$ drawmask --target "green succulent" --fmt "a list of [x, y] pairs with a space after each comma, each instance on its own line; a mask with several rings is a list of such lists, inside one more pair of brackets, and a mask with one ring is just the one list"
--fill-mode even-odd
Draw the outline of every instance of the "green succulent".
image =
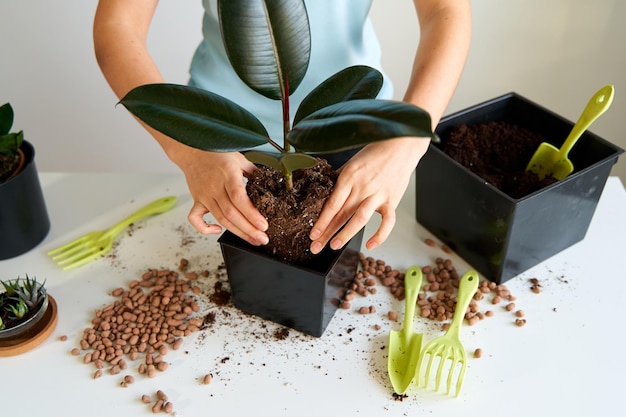
[[22, 299], [18, 299], [14, 304], [9, 304], [6, 308], [9, 314], [8, 318], [11, 320], [19, 320], [23, 318], [29, 310], [28, 306]]
[[[150, 84], [137, 87], [120, 100], [121, 104], [144, 123], [186, 145], [206, 151], [219, 152], [248, 151], [245, 156], [252, 162], [269, 166], [283, 172], [287, 188], [292, 189], [292, 171], [312, 167], [317, 161], [308, 153], [321, 154], [341, 151], [392, 138], [405, 136], [438, 138], [432, 130], [430, 115], [422, 109], [403, 102], [375, 99], [383, 83], [382, 73], [368, 66], [353, 66], [339, 71], [320, 84], [307, 95], [297, 110], [294, 119], [290, 120], [289, 99], [299, 86], [307, 71], [311, 50], [311, 39], [308, 17], [303, 0], [218, 0], [219, 21], [230, 63], [241, 80], [256, 93], [282, 102], [283, 135], [281, 139], [271, 138], [262, 123], [246, 109], [222, 96], [193, 87], [173, 84]], [[268, 143], [273, 146], [279, 155], [251, 151], [256, 147]]]
[[29, 308], [33, 308], [38, 305], [42, 301], [45, 296], [46, 291], [44, 286], [45, 282], [40, 284], [37, 282], [36, 278], [30, 278], [27, 274], [25, 279], [23, 279], [23, 283], [16, 292], [18, 297], [22, 300], [27, 304]]
[[0, 330], [19, 324], [19, 321], [26, 317], [29, 311], [35, 311], [43, 302], [46, 296], [46, 290], [43, 283], [39, 283], [36, 278], [30, 278], [27, 274], [26, 277], [8, 281], [0, 280], [0, 283], [5, 291], [0, 294]]
[[19, 277], [17, 280], [9, 281], [4, 281], [0, 280], [0, 284], [4, 287], [6, 296], [11, 297], [15, 296], [16, 293], [19, 289]]

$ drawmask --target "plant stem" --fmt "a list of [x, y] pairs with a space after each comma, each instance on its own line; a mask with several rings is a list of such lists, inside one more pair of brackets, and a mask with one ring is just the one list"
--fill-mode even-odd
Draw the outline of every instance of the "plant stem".
[[290, 130], [290, 113], [289, 106], [290, 108], [289, 97], [290, 95], [288, 78], [286, 76], [285, 83], [285, 92], [284, 90], [282, 96], [283, 120], [283, 148], [285, 153], [288, 153], [290, 150], [290, 145], [286, 138], [288, 133]]
[[290, 172], [285, 172], [284, 174], [285, 182], [285, 186], [288, 192], [293, 190], [293, 180], [292, 173]]
[[281, 153], [285, 152], [284, 151], [282, 147], [277, 143], [270, 138], [268, 136], [268, 143], [278, 150]]

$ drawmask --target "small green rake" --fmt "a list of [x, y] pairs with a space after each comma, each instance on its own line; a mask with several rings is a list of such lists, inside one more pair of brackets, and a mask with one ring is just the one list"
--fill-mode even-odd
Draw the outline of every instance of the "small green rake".
[[[467, 355], [464, 347], [460, 339], [460, 329], [468, 306], [478, 287], [479, 277], [476, 271], [470, 270], [460, 279], [457, 302], [453, 318], [449, 328], [445, 334], [433, 340], [426, 345], [420, 355], [417, 366], [416, 379], [417, 384], [422, 386], [420, 376], [423, 363], [428, 359], [423, 385], [426, 389], [431, 375], [431, 369], [437, 357], [439, 361], [435, 381], [436, 385], [435, 390], [439, 390], [442, 377], [447, 364], [449, 362], [447, 381], [447, 395], [450, 394], [454, 376], [457, 375], [455, 397], [459, 395], [467, 366]], [[460, 369], [457, 374], [457, 369], [460, 365]]]
[[83, 265], [105, 254], [111, 250], [115, 237], [134, 222], [147, 216], [162, 213], [172, 208], [178, 199], [174, 196], [169, 196], [156, 200], [137, 211], [114, 226], [107, 230], [90, 232], [68, 243], [47, 253], [65, 270]]

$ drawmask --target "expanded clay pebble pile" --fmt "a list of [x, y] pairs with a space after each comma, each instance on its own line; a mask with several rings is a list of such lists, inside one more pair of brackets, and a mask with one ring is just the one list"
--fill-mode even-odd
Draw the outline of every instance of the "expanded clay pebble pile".
[[[424, 275], [424, 283], [418, 295], [417, 304], [420, 308], [421, 317], [442, 323], [442, 329], [446, 331], [453, 316], [456, 305], [459, 282], [459, 275], [451, 260], [437, 257], [434, 265], [426, 265], [421, 268]], [[360, 257], [361, 269], [350, 283], [348, 282], [341, 296], [339, 307], [345, 309], [351, 308], [351, 303], [357, 295], [364, 297], [375, 292], [376, 278], [386, 287], [397, 300], [404, 300], [404, 274], [387, 264], [384, 260], [367, 257], [361, 252]], [[519, 328], [526, 324], [525, 313], [517, 308], [514, 302], [516, 298], [504, 284], [498, 285], [487, 280], [482, 280], [465, 314], [465, 319], [469, 325], [475, 325], [486, 317], [493, 316], [494, 312], [490, 309], [482, 312], [479, 302], [487, 297], [492, 296], [489, 302], [493, 305], [504, 303], [504, 310], [514, 313], [515, 323]], [[359, 307], [358, 312], [362, 314], [367, 314], [375, 312], [374, 306]], [[388, 319], [397, 320], [398, 314], [391, 310], [388, 314]], [[533, 288], [541, 287], [537, 282], [533, 282]], [[427, 239], [427, 245], [432, 246], [432, 240]], [[449, 252], [448, 248], [444, 247], [444, 252]]]
[[[71, 353], [76, 356], [83, 354], [83, 363], [95, 365], [94, 379], [102, 376], [105, 369], [112, 375], [117, 375], [128, 368], [126, 360], [140, 361], [136, 371], [151, 378], [168, 369], [169, 363], [164, 360], [170, 349], [176, 350], [180, 348], [184, 337], [188, 336], [204, 327], [204, 320], [193, 316], [200, 309], [193, 296], [202, 292], [194, 282], [200, 277], [208, 277], [209, 272], [187, 272], [189, 262], [184, 258], [180, 260], [178, 271], [167, 269], [150, 269], [143, 274], [140, 280], [134, 280], [130, 282], [127, 289], [120, 287], [113, 290], [111, 295], [118, 298], [114, 302], [95, 312], [91, 327], [84, 329], [79, 348], [72, 349]], [[158, 390], [151, 409], [153, 413], [163, 412], [168, 414], [173, 412], [173, 405], [162, 390]], [[120, 387], [126, 387], [135, 382], [134, 375], [126, 374], [120, 382]], [[141, 399], [143, 403], [153, 403], [151, 396], [143, 395]], [[206, 375], [202, 382], [208, 385], [211, 381], [211, 375]]]
[[[201, 275], [208, 276], [208, 271], [201, 274], [185, 272], [189, 263], [184, 259], [179, 264], [179, 271], [150, 269], [143, 274], [140, 280], [131, 281], [127, 289], [119, 288], [112, 291], [112, 295], [119, 299], [95, 312], [91, 327], [84, 329], [79, 348], [72, 349], [72, 355], [83, 355], [83, 363], [96, 366], [94, 378], [101, 377], [105, 368], [113, 376], [128, 368], [126, 360], [141, 361], [138, 367], [138, 373], [153, 377], [160, 371], [166, 371], [169, 365], [164, 359], [170, 348], [176, 350], [180, 348], [184, 337], [200, 329], [203, 324], [203, 320], [192, 315], [200, 310], [192, 294], [200, 294], [200, 288], [192, 283]], [[133, 375], [127, 375], [119, 385], [126, 386], [134, 381]]]

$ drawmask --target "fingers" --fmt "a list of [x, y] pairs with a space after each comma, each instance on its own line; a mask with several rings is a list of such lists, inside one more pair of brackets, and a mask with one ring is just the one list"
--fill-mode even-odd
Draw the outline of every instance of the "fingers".
[[245, 188], [240, 181], [236, 186], [227, 187], [226, 191], [228, 198], [223, 200], [220, 206], [222, 212], [225, 218], [224, 221], [243, 223], [247, 222], [246, 229], [250, 233], [257, 231], [264, 232], [269, 227], [266, 219], [252, 203], [248, 196]]
[[341, 226], [351, 217], [345, 209], [342, 213], [347, 213], [340, 217], [346, 201], [349, 195], [349, 189], [346, 188], [336, 187], [332, 194], [328, 198], [318, 219], [315, 223], [310, 233], [310, 237], [313, 241], [310, 247], [311, 252], [315, 254], [319, 253]]
[[396, 221], [396, 215], [394, 209], [385, 208], [380, 210], [381, 218], [381, 223], [378, 228], [375, 234], [371, 236], [366, 243], [366, 250], [372, 250], [381, 245], [389, 236], [395, 225]]
[[268, 226], [266, 219], [261, 215], [251, 202], [248, 197], [243, 186], [239, 188], [233, 188], [227, 189], [228, 198], [222, 199], [216, 204], [212, 213], [215, 218], [225, 227], [230, 231], [255, 246], [268, 244], [269, 239], [265, 232]]
[[213, 224], [207, 223], [204, 219], [205, 214], [209, 213], [208, 209], [199, 203], [195, 202], [190, 211], [188, 215], [188, 220], [191, 225], [199, 232], [203, 234], [218, 234], [222, 232], [222, 227], [218, 224]]
[[[314, 227], [317, 232], [317, 237], [312, 243], [310, 249], [312, 253], [319, 253], [326, 245], [330, 241], [329, 245], [331, 249], [336, 250], [340, 249], [354, 237], [361, 229], [365, 227], [375, 212], [378, 212], [381, 216], [381, 222], [375, 233], [370, 237], [366, 243], [366, 249], [372, 250], [382, 244], [389, 236], [395, 225], [396, 219], [395, 208], [390, 204], [384, 204], [377, 208], [378, 203], [375, 198], [370, 198], [365, 200], [354, 210], [350, 210], [351, 204], [347, 202], [333, 217], [335, 210], [330, 207], [326, 213], [326, 206], [323, 215], [328, 217], [332, 216], [328, 224], [318, 222]], [[319, 216], [321, 220], [326, 221], [322, 216]], [[350, 212], [354, 212], [353, 216], [349, 216]]]
[[[266, 220], [254, 206], [247, 195], [243, 178], [255, 169], [254, 165], [248, 161], [239, 153], [224, 154], [203, 152], [187, 151], [187, 158], [180, 165], [186, 176], [188, 187], [195, 202], [189, 213], [188, 222], [201, 233], [208, 234], [220, 233], [224, 227], [253, 245], [260, 245], [267, 244], [268, 238], [265, 232], [268, 226]], [[207, 223], [203, 217], [210, 212], [216, 223]]]
[[[227, 198], [218, 198], [211, 201], [211, 211], [203, 204], [199, 202], [195, 202], [188, 216], [188, 221], [201, 233], [209, 233], [207, 234], [220, 233], [222, 230], [222, 226], [251, 244], [256, 246], [267, 244], [269, 239], [264, 232], [267, 227], [267, 223], [264, 218], [258, 220], [252, 212], [251, 217], [257, 222], [256, 226], [250, 223], [238, 207], [238, 203]], [[205, 221], [204, 216], [210, 211], [218, 224], [212, 224]], [[239, 206], [250, 211], [258, 213], [252, 204], [248, 201], [249, 207], [244, 203], [239, 202]]]
[[[217, 234], [221, 233], [223, 229], [220, 225], [224, 226], [228, 230], [255, 246], [267, 244], [269, 239], [264, 232], [252, 227], [246, 227], [247, 222], [241, 221], [244, 217], [238, 216], [240, 221], [231, 221], [218, 209], [212, 213], [218, 223], [209, 223], [205, 221], [204, 216], [210, 212], [205, 206], [200, 203], [196, 202], [193, 206], [189, 213], [188, 218], [189, 223], [197, 230], [201, 233], [206, 234]], [[239, 224], [243, 224], [243, 227], [239, 227]]]
[[371, 144], [365, 147], [354, 156], [342, 167], [334, 190], [324, 206], [323, 211], [311, 230], [310, 237], [312, 241], [310, 248], [312, 253], [319, 253], [327, 243], [334, 250], [342, 247], [367, 224], [375, 212], [381, 214], [381, 222], [375, 233], [367, 241], [366, 248], [373, 249], [383, 243], [389, 236], [396, 222], [395, 210], [405, 192], [414, 169], [422, 154], [420, 150], [423, 144], [417, 141], [408, 142], [402, 138], [387, 143]]
[[[366, 199], [356, 210], [353, 216], [349, 219], [345, 225], [336, 235], [331, 238], [329, 246], [334, 250], [337, 250], [341, 248], [366, 225], [374, 213], [375, 209], [373, 199]], [[339, 215], [338, 218], [342, 218], [346, 215]]]

